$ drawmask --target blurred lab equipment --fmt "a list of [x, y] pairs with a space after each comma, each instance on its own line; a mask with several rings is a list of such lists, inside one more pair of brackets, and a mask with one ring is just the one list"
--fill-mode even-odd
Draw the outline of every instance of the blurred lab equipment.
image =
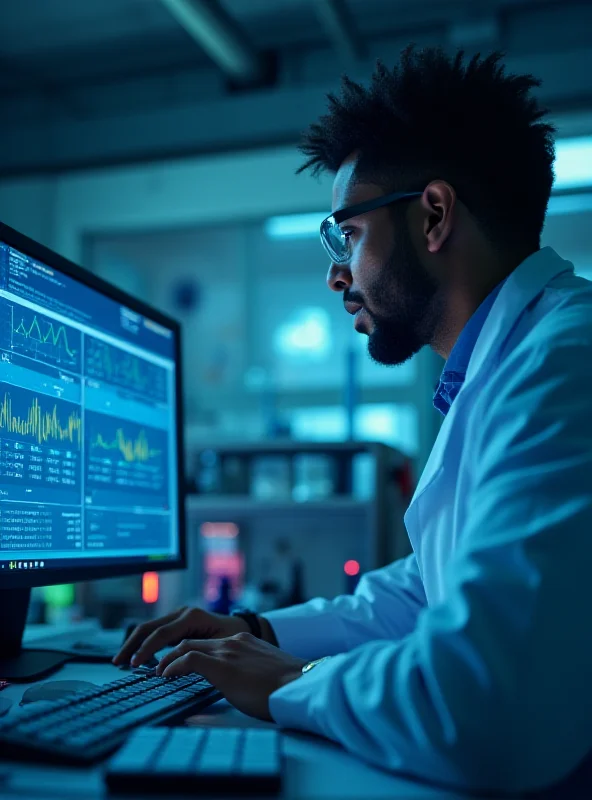
[[[225, 491], [196, 493], [187, 498], [188, 534], [188, 571], [162, 576], [158, 613], [166, 613], [178, 605], [212, 603], [219, 596], [221, 577], [229, 578], [231, 601], [260, 611], [305, 601], [315, 596], [332, 597], [353, 591], [361, 575], [411, 552], [403, 518], [410, 496], [412, 465], [406, 455], [383, 444], [364, 442], [327, 443], [292, 441], [274, 441], [257, 444], [208, 446], [194, 452], [189, 462], [196, 473], [203, 468], [203, 452], [207, 450], [210, 464], [218, 463], [221, 476], [230, 470], [241, 479], [225, 483]], [[205, 482], [195, 473], [193, 483], [197, 490]], [[353, 575], [343, 566], [357, 564]], [[213, 536], [218, 524], [224, 535]]]

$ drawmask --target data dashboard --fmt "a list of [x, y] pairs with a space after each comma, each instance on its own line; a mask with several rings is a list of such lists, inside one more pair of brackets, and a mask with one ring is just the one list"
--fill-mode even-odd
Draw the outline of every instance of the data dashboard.
[[8, 560], [11, 569], [42, 564], [44, 568], [63, 567], [76, 557], [78, 563], [107, 564], [111, 561], [179, 558], [176, 415], [177, 411], [175, 343], [173, 330], [0, 241], [0, 560]]

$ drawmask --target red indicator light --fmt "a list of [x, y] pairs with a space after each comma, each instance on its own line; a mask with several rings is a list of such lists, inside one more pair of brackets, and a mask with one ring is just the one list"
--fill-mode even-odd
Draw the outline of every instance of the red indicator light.
[[345, 574], [349, 576], [353, 576], [357, 575], [360, 571], [360, 564], [355, 560], [348, 560], [344, 565], [344, 570]]

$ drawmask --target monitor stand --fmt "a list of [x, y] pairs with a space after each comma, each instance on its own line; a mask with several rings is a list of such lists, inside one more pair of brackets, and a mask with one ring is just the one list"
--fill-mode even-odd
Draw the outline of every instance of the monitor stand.
[[49, 676], [72, 658], [68, 654], [44, 650], [30, 649], [22, 646], [22, 639], [26, 622], [30, 598], [31, 589], [2, 589], [0, 593], [0, 680], [11, 682], [31, 682]]

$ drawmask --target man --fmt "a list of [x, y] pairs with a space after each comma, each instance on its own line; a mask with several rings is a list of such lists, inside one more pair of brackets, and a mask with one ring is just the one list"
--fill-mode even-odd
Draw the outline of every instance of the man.
[[592, 286], [549, 248], [540, 249], [540, 238], [553, 178], [553, 130], [530, 91], [538, 83], [530, 76], [507, 76], [497, 55], [465, 62], [461, 54], [451, 60], [439, 48], [418, 52], [409, 47], [393, 71], [379, 65], [367, 90], [345, 79], [340, 97], [330, 97], [329, 111], [305, 136], [306, 168], [334, 173], [333, 214], [321, 226], [322, 241], [331, 259], [328, 282], [368, 338], [370, 356], [384, 364], [401, 364], [428, 344], [447, 361], [434, 400], [445, 419], [405, 519], [414, 555], [363, 577], [354, 596], [314, 601], [264, 616], [222, 617], [187, 608], [137, 629], [117, 658], [141, 663], [166, 644], [183, 642], [159, 663], [162, 675], [199, 671], [244, 712], [294, 728], [325, 735], [371, 763], [458, 788], [491, 791], [532, 791], [559, 781], [575, 769], [592, 747], [592, 648], [590, 644], [592, 537]]

